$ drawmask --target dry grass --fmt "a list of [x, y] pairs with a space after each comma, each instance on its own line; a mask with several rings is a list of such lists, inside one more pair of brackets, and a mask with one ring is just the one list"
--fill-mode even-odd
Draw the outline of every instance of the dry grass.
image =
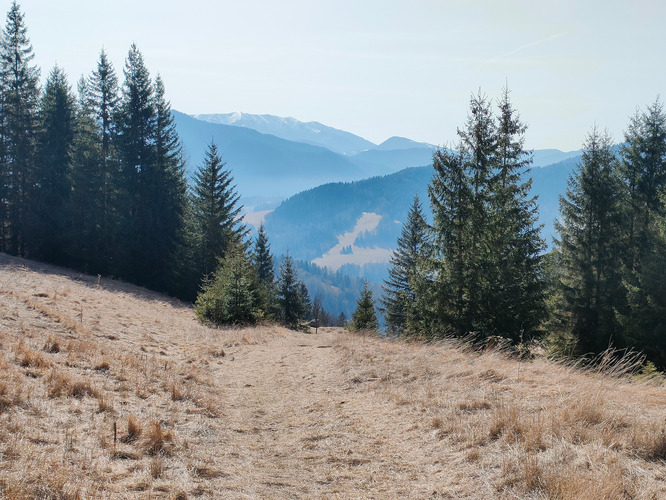
[[660, 377], [644, 377], [640, 383], [625, 374], [635, 372], [635, 362], [607, 357], [603, 370], [586, 370], [541, 359], [519, 362], [493, 348], [478, 354], [453, 343], [425, 344], [389, 341], [323, 328], [313, 336], [270, 327], [215, 329], [196, 323], [191, 308], [160, 295], [130, 286], [0, 255], [0, 498], [345, 498], [459, 498], [606, 499], [666, 497], [666, 390]]
[[144, 444], [145, 453], [152, 456], [161, 455], [170, 455], [173, 451], [173, 433], [169, 431], [165, 433], [162, 429], [160, 422], [153, 420], [148, 425], [148, 430]]
[[[569, 499], [586, 498], [662, 498], [666, 493], [663, 480], [666, 476], [666, 390], [662, 383], [643, 383], [628, 375], [635, 372], [634, 358], [620, 360], [593, 371], [562, 365], [543, 359], [521, 362], [493, 349], [480, 354], [466, 352], [452, 343], [422, 345], [345, 337], [341, 337], [349, 387], [370, 397], [379, 395], [394, 402], [404, 419], [403, 424], [418, 429], [432, 429], [439, 442], [436, 446], [424, 439], [418, 444], [426, 454], [444, 450], [464, 452], [468, 467], [461, 472], [465, 477], [473, 477], [483, 471], [478, 480], [445, 489], [450, 497], [516, 497]], [[396, 374], [410, 373], [398, 384]]]
[[127, 432], [124, 438], [123, 437], [123, 442], [128, 443], [132, 443], [138, 440], [142, 433], [143, 429], [137, 418], [130, 414], [127, 421]]

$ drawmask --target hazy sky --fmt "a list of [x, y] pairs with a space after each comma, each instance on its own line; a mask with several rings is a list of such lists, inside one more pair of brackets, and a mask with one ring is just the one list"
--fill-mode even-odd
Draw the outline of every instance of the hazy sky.
[[[578, 149], [593, 124], [608, 129], [615, 141], [620, 141], [629, 116], [664, 93], [666, 85], [666, 1], [556, 1], [336, 0], [273, 1], [243, 0], [131, 0], [22, 0], [21, 5], [43, 78], [56, 63], [65, 69], [73, 83], [96, 65], [101, 47], [107, 50], [120, 76], [130, 43], [136, 42], [152, 75], [162, 73], [172, 108], [188, 113], [225, 113], [235, 111], [293, 117], [303, 121], [313, 120], [360, 135], [376, 143], [396, 135], [441, 145], [452, 145], [457, 127], [465, 122], [470, 94], [479, 90], [495, 100], [507, 81], [515, 106], [528, 126], [527, 141], [530, 148]], [[4, 1], [5, 14], [11, 3]]]

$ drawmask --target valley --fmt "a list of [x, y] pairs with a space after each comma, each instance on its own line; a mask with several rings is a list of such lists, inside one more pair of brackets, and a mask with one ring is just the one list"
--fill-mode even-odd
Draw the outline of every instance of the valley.
[[[419, 196], [429, 214], [428, 185], [433, 174], [432, 161], [433, 145], [393, 136], [378, 146], [353, 134], [315, 122], [304, 123], [292, 118], [240, 113], [196, 115], [192, 117], [174, 111], [175, 122], [184, 147], [190, 177], [200, 162], [208, 141], [213, 140], [219, 145], [222, 156], [231, 172], [245, 207], [244, 222], [254, 231], [264, 222], [273, 253], [278, 257], [288, 252], [299, 264], [300, 272], [313, 296], [320, 292], [332, 314], [352, 314], [362, 278], [369, 279], [378, 299], [381, 295], [381, 283], [386, 277], [388, 263], [414, 196]], [[532, 194], [538, 197], [540, 231], [549, 248], [553, 245], [554, 223], [559, 214], [559, 196], [566, 191], [567, 180], [580, 158], [580, 151], [563, 152], [552, 148], [533, 152]], [[339, 288], [328, 283], [311, 265], [348, 275], [354, 280], [354, 286]], [[376, 224], [365, 228], [365, 214], [376, 214]]]

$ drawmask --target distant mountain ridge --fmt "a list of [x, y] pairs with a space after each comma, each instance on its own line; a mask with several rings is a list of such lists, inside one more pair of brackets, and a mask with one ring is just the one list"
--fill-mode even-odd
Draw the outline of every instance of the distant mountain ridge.
[[[353, 134], [315, 122], [304, 122], [291, 118], [241, 113], [189, 115], [174, 111], [176, 126], [186, 155], [189, 178], [203, 161], [206, 149], [211, 140], [215, 140], [222, 156], [232, 171], [240, 194], [254, 210], [273, 208], [282, 200], [299, 192], [330, 182], [347, 182], [391, 174], [407, 168], [431, 165], [436, 146], [401, 137], [392, 137], [378, 145]], [[577, 156], [580, 152], [567, 152], [552, 149], [534, 151], [534, 167], [555, 163]]]
[[397, 136], [393, 136], [388, 139], [377, 146], [373, 149], [386, 151], [391, 150], [418, 149], [426, 149], [435, 150], [437, 146], [426, 143], [419, 142], [406, 138]]
[[249, 128], [209, 123], [173, 110], [176, 127], [182, 142], [187, 166], [187, 176], [191, 178], [193, 174], [202, 163], [206, 151], [211, 140], [217, 144], [222, 158], [227, 164], [231, 171], [239, 193], [245, 198], [259, 198], [281, 200], [300, 191], [329, 182], [359, 179], [365, 177], [366, 173], [349, 159], [326, 148], [299, 142], [290, 141], [268, 134], [263, 134]]
[[[393, 173], [408, 167], [431, 165], [434, 146], [401, 138], [394, 137], [377, 146], [363, 139], [362, 145], [372, 147], [354, 155], [346, 155], [335, 152], [327, 147], [291, 140], [238, 125], [244, 115], [238, 115], [235, 122], [232, 115], [210, 115], [219, 117], [226, 116], [231, 125], [202, 120], [174, 110], [173, 114], [178, 133], [181, 139], [186, 159], [187, 175], [190, 179], [204, 159], [206, 150], [212, 139], [217, 144], [223, 161], [227, 162], [244, 202], [255, 210], [275, 207], [282, 200], [299, 192], [327, 183], [341, 181], [346, 182]], [[245, 124], [278, 123], [294, 123], [298, 120], [273, 117], [274, 121], [246, 120]], [[345, 132], [322, 126], [329, 138], [336, 135], [358, 137]], [[261, 117], [271, 115], [248, 115]]]
[[290, 117], [280, 117], [272, 115], [257, 115], [238, 112], [223, 114], [205, 114], [191, 115], [196, 119], [212, 123], [240, 127], [250, 128], [264, 134], [270, 134], [283, 139], [324, 147], [339, 154], [348, 155], [376, 147], [374, 143], [354, 134], [327, 126], [317, 122], [303, 122]]

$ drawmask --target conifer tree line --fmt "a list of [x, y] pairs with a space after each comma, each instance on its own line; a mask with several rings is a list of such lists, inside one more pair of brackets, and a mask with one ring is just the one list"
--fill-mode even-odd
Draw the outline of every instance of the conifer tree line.
[[416, 197], [410, 210], [395, 252], [384, 288], [382, 304], [388, 331], [398, 334], [415, 334], [423, 336], [472, 336], [480, 340], [493, 336], [504, 336], [517, 343], [537, 335], [545, 309], [542, 255], [545, 245], [539, 234], [536, 200], [530, 195], [531, 180], [527, 179], [532, 157], [524, 148], [525, 126], [520, 120], [509, 99], [509, 92], [505, 88], [494, 115], [491, 102], [482, 95], [473, 96], [470, 102], [470, 112], [464, 128], [458, 130], [458, 141], [451, 150], [439, 149], [433, 156], [434, 173], [428, 190], [433, 223], [427, 224], [421, 201]]
[[384, 283], [381, 307], [389, 333], [424, 337], [461, 336], [482, 340], [498, 335], [519, 344], [542, 336], [555, 351], [581, 355], [599, 353], [610, 347], [640, 350], [657, 366], [666, 368], [666, 115], [659, 100], [632, 116], [621, 146], [614, 146], [609, 135], [594, 128], [585, 141], [581, 160], [568, 182], [568, 191], [560, 197], [560, 217], [556, 224], [557, 235], [554, 248], [548, 255], [537, 224], [537, 200], [530, 195], [530, 152], [524, 149], [525, 125], [521, 122], [505, 88], [493, 114], [491, 102], [481, 94], [471, 98], [469, 116], [452, 150], [440, 149], [433, 156], [434, 174], [428, 190], [432, 220], [429, 224], [420, 200], [415, 197], [390, 264], [389, 277]]
[[20, 6], [13, 1], [0, 42], [0, 251], [124, 280], [193, 301], [201, 290], [197, 311], [201, 318], [223, 323], [253, 322], [262, 319], [278, 320], [295, 327], [312, 314], [308, 290], [298, 278], [293, 261], [288, 256], [276, 277], [273, 260], [265, 231], [261, 228], [254, 247], [248, 239], [249, 230], [240, 221], [241, 206], [231, 174], [215, 144], [211, 143], [190, 189], [186, 183], [184, 158], [161, 76], [152, 78], [136, 45], [130, 47], [120, 79], [105, 50], [101, 50], [97, 66], [72, 89], [64, 70], [56, 65], [47, 76], [43, 89], [39, 87], [40, 70], [33, 64], [34, 56]]

